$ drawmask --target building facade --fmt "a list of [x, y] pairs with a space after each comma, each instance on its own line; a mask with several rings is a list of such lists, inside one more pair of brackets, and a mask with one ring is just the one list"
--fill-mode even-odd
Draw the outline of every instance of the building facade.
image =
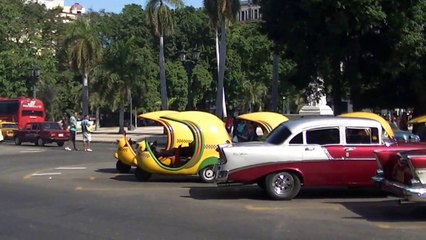
[[76, 19], [79, 15], [81, 15], [85, 13], [85, 9], [81, 4], [77, 3], [75, 3], [71, 6], [65, 6], [64, 1], [65, 0], [26, 0], [26, 2], [32, 2], [37, 3], [43, 6], [47, 9], [49, 9], [62, 8], [62, 12], [60, 14], [61, 17], [66, 18], [72, 20]]
[[244, 22], [259, 21], [261, 20], [260, 5], [256, 4], [253, 0], [249, 0], [245, 1], [240, 1], [241, 7], [236, 17], [236, 20], [239, 22]]

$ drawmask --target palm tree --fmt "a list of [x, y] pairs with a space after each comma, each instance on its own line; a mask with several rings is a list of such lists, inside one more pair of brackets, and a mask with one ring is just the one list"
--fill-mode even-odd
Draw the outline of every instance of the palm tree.
[[[218, 30], [220, 26], [219, 23], [218, 8], [218, 4], [217, 0], [204, 0], [204, 6], [212, 24], [214, 28], [215, 32], [216, 53], [217, 71], [217, 76], [219, 76], [219, 66], [220, 68], [219, 59], [220, 55], [219, 54], [220, 49], [219, 48], [219, 35]], [[227, 114], [226, 109], [225, 93], [223, 89], [222, 108], [223, 106], [223, 117], [226, 117]]]
[[[260, 82], [248, 81], [248, 80], [243, 83], [244, 92], [246, 93], [244, 99], [243, 97], [244, 103], [242, 104], [248, 108], [244, 109], [249, 112], [253, 112], [255, 110], [261, 111], [263, 110], [262, 105], [264, 97], [267, 95], [267, 87], [261, 82]], [[258, 106], [257, 110], [254, 106]]]
[[240, 9], [240, 4], [239, 0], [204, 0], [204, 5], [212, 22], [215, 27], [220, 27], [220, 40], [218, 70], [218, 81], [216, 101], [216, 109], [215, 114], [220, 118], [224, 118], [224, 108], [225, 110], [224, 101], [224, 76], [225, 72], [226, 50], [226, 27], [230, 25], [233, 20]]
[[73, 70], [78, 72], [82, 75], [83, 79], [82, 96], [82, 111], [83, 115], [88, 114], [88, 100], [89, 96], [88, 81], [90, 72], [94, 68], [98, 61], [101, 57], [101, 45], [100, 41], [88, 19], [82, 18], [78, 19], [70, 25], [70, 29], [67, 33], [64, 44], [69, 47], [68, 54], [70, 65]]
[[179, 8], [183, 6], [183, 0], [149, 0], [146, 7], [148, 14], [149, 21], [154, 31], [155, 36], [159, 37], [160, 41], [160, 53], [159, 57], [160, 75], [160, 84], [161, 104], [161, 108], [164, 110], [168, 109], [167, 85], [165, 76], [164, 43], [164, 36], [174, 33], [174, 19], [169, 7]]
[[109, 99], [113, 107], [118, 100], [119, 110], [119, 133], [124, 133], [124, 116], [125, 106], [131, 96], [131, 89], [138, 84], [137, 78], [140, 74], [141, 64], [143, 64], [143, 59], [140, 58], [140, 53], [138, 50], [135, 37], [132, 37], [127, 40], [119, 40], [111, 44], [105, 51], [105, 57], [100, 68], [97, 69], [98, 80], [97, 83], [97, 88], [103, 98]]

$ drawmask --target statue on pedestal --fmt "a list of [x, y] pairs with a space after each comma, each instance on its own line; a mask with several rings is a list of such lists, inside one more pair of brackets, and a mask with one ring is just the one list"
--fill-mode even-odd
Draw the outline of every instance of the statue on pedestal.
[[307, 104], [310, 106], [321, 106], [326, 105], [326, 93], [324, 87], [324, 81], [322, 78], [318, 77], [318, 78], [314, 80], [315, 81], [309, 83], [308, 87], [307, 96]]
[[299, 114], [306, 115], [332, 115], [334, 114], [332, 109], [328, 106], [327, 105], [326, 97], [326, 93], [324, 85], [324, 81], [321, 77], [317, 77], [315, 80], [309, 83], [308, 88], [306, 95], [306, 99], [307, 103], [299, 112]]

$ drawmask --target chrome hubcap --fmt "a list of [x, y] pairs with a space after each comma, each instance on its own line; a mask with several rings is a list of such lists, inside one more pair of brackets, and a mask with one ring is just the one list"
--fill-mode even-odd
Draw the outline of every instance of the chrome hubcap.
[[281, 194], [292, 191], [292, 190], [294, 187], [294, 180], [292, 176], [288, 173], [279, 173], [274, 176], [273, 183], [273, 187], [274, 191], [278, 194]]
[[214, 173], [212, 169], [206, 169], [205, 173], [204, 174], [204, 175], [206, 179], [210, 179], [214, 177]]

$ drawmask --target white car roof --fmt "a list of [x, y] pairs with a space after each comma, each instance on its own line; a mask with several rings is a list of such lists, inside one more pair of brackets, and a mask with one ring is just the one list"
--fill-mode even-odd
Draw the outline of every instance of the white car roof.
[[320, 127], [330, 127], [334, 126], [345, 127], [375, 127], [381, 130], [382, 127], [380, 123], [374, 120], [358, 118], [338, 117], [312, 117], [308, 118], [304, 118], [291, 120], [282, 124], [286, 126], [292, 132], [300, 132], [304, 130], [304, 129]]

